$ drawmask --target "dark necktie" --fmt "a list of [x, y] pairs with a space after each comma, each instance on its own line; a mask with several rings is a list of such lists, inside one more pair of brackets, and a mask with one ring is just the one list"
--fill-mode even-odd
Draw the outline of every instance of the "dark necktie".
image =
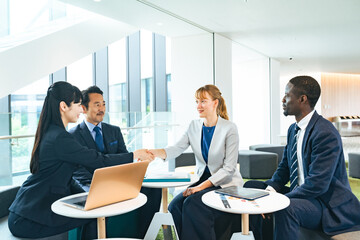
[[100, 152], [104, 152], [104, 144], [102, 135], [100, 131], [100, 129], [97, 125], [96, 127], [95, 125], [94, 130], [96, 133], [95, 138], [95, 142], [97, 146], [100, 151]]
[[297, 145], [298, 135], [300, 128], [296, 125], [292, 148], [291, 149], [291, 158], [290, 177], [290, 192], [298, 187], [298, 168], [297, 149]]

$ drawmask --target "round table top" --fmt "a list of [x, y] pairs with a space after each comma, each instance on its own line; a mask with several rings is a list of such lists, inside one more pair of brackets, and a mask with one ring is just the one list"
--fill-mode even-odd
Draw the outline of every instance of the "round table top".
[[191, 178], [189, 182], [152, 182], [143, 182], [142, 186], [144, 187], [153, 188], [165, 188], [178, 187], [183, 186], [190, 185], [198, 181], [199, 179], [199, 177], [198, 176], [194, 174], [190, 174], [190, 178]]
[[225, 196], [231, 208], [226, 208], [223, 204], [219, 194], [215, 193], [215, 191], [210, 191], [202, 196], [202, 200], [204, 204], [215, 209], [222, 211], [231, 213], [246, 214], [262, 214], [274, 212], [278, 211], [287, 207], [290, 203], [289, 198], [282, 194], [274, 192], [268, 192], [271, 193], [267, 196], [263, 197], [250, 201], [243, 199], [233, 197], [229, 196]]
[[136, 209], [144, 205], [147, 201], [147, 196], [141, 193], [135, 198], [112, 204], [90, 210], [86, 211], [74, 208], [64, 204], [62, 200], [68, 199], [79, 196], [85, 195], [88, 193], [79, 193], [81, 194], [76, 194], [65, 197], [58, 200], [53, 203], [51, 207], [52, 211], [60, 215], [75, 218], [91, 218], [106, 217], [118, 215], [126, 213]]

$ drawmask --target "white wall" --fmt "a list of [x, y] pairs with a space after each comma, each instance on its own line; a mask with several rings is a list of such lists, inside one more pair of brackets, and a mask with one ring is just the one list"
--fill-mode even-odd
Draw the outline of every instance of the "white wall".
[[265, 56], [248, 49], [234, 42], [232, 51], [233, 61], [232, 65], [233, 81], [233, 118], [238, 127], [240, 142], [240, 149], [247, 149], [250, 145], [270, 143], [270, 98], [269, 63], [269, 59]]
[[232, 41], [218, 34], [214, 34], [214, 43], [215, 49], [214, 47], [215, 53], [214, 57], [215, 63], [215, 85], [219, 88], [226, 103], [227, 109], [229, 116], [230, 120], [232, 120], [233, 114], [233, 106], [232, 102], [233, 98], [232, 93], [232, 85], [233, 87], [232, 80]]
[[[194, 94], [197, 89], [202, 86], [213, 83], [213, 47], [212, 34], [208, 33], [193, 36], [172, 38], [171, 60], [172, 64], [172, 110], [176, 115], [177, 122], [183, 126], [175, 136], [181, 136], [181, 133], [191, 120], [198, 118], [198, 112], [197, 114]], [[171, 139], [168, 144], [172, 144]]]

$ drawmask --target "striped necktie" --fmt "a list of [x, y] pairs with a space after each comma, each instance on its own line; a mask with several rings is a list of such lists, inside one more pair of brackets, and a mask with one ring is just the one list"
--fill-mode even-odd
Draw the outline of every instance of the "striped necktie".
[[96, 132], [95, 138], [95, 142], [97, 146], [99, 151], [102, 152], [104, 152], [104, 144], [102, 135], [100, 131], [100, 128], [97, 126], [95, 126], [93, 130]]
[[290, 192], [298, 187], [298, 166], [297, 151], [297, 147], [298, 135], [300, 128], [296, 124], [295, 133], [293, 139], [293, 144], [291, 150], [291, 158], [290, 177]]

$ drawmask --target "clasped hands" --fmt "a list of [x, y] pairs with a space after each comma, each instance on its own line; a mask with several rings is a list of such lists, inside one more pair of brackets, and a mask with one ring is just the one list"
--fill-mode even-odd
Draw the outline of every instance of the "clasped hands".
[[138, 150], [133, 151], [134, 159], [137, 159], [139, 161], [150, 161], [150, 162], [154, 160], [155, 158], [154, 154], [153, 154], [147, 149], [138, 149]]
[[166, 158], [166, 154], [164, 150], [165, 149], [139, 149], [133, 152], [134, 155], [134, 159], [138, 159], [138, 161], [152, 161], [157, 157], [164, 159]]

